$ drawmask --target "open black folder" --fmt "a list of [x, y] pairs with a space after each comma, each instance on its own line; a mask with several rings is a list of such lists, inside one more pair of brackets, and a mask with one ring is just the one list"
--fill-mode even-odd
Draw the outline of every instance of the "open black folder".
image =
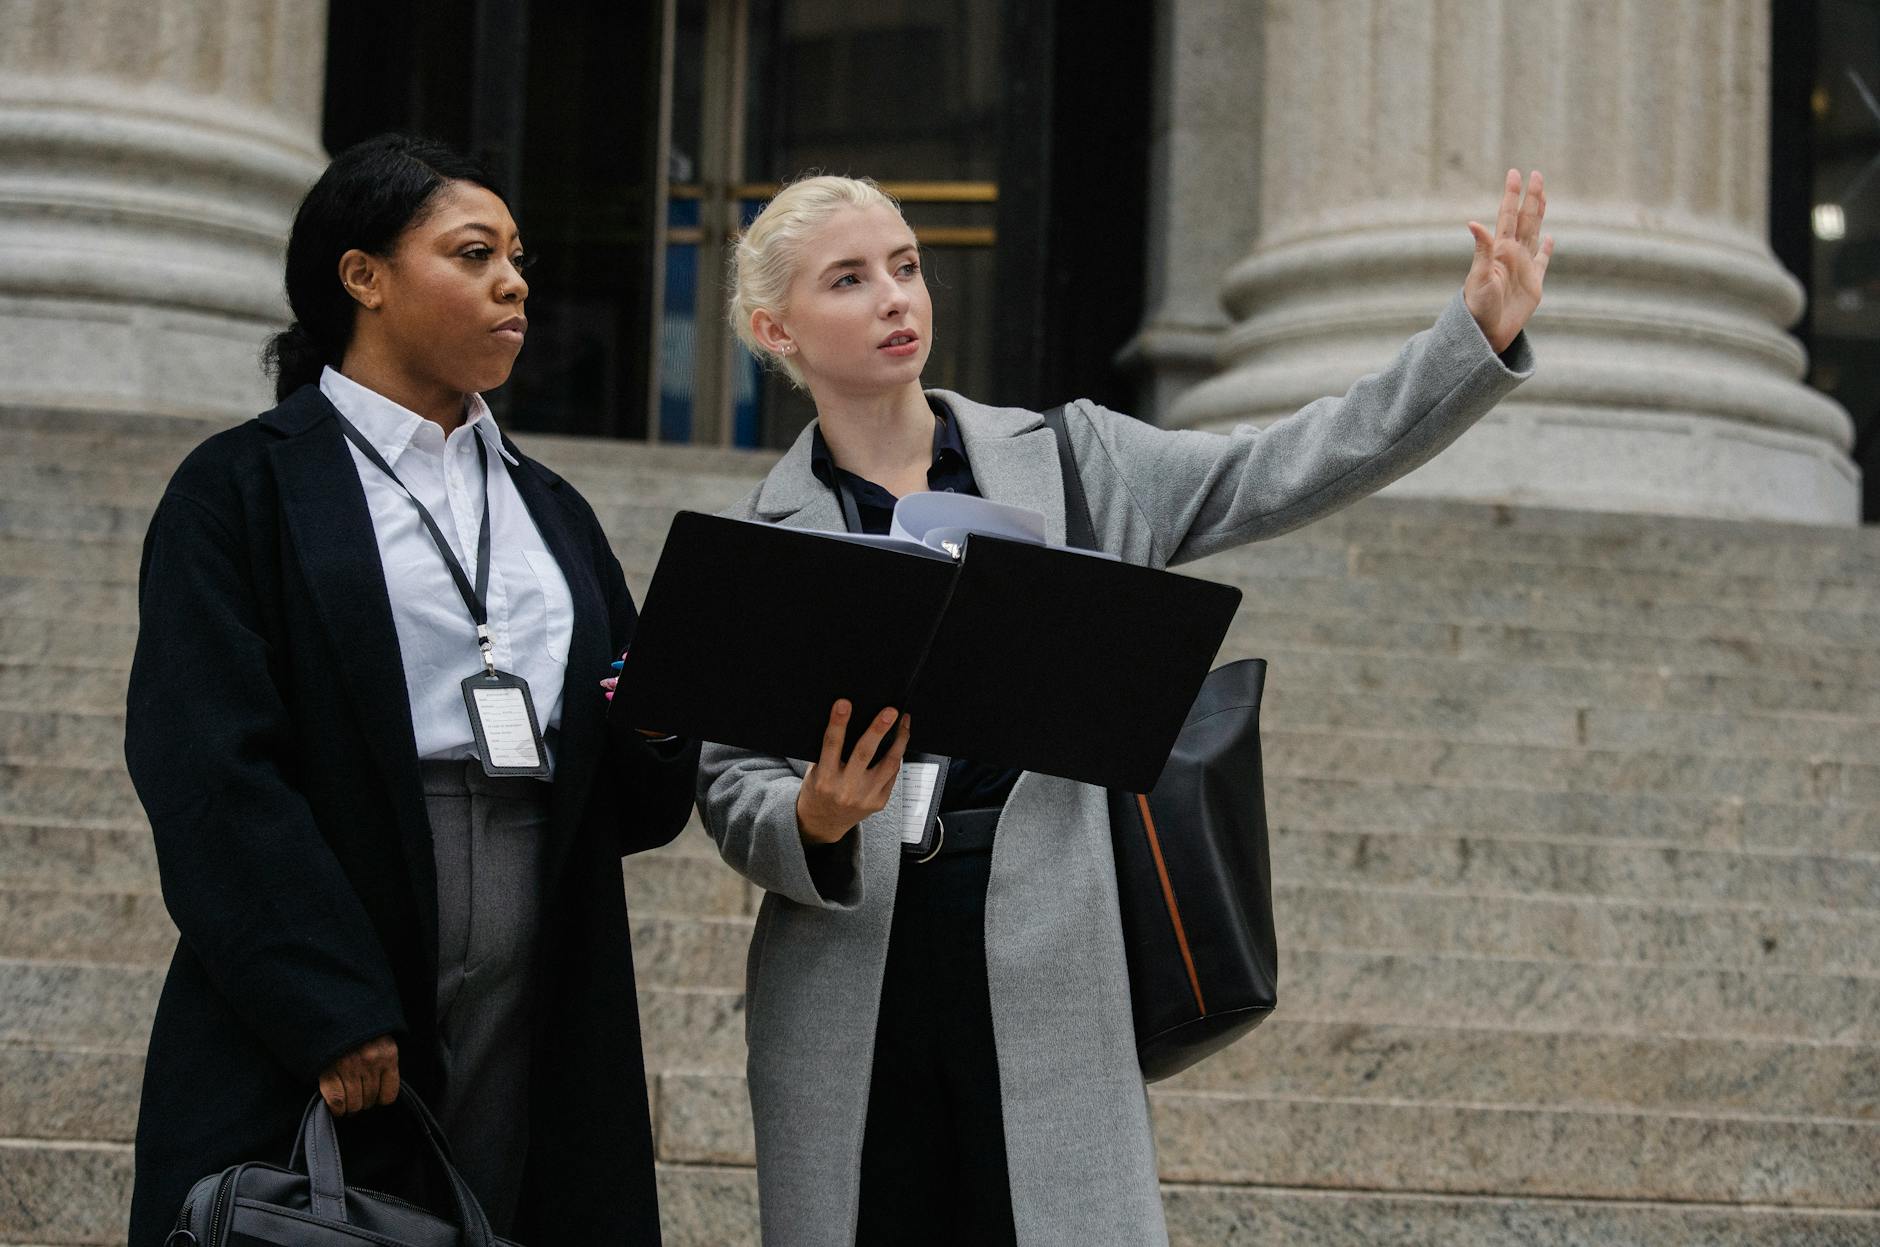
[[647, 594], [612, 709], [632, 724], [787, 757], [815, 760], [833, 701], [847, 697], [854, 706], [851, 746], [871, 716], [891, 705], [912, 717], [910, 752], [962, 757], [1141, 793], [1152, 789], [1241, 598], [1236, 588], [1083, 553], [973, 533], [954, 560], [858, 543], [843, 537], [681, 511], [675, 518]]

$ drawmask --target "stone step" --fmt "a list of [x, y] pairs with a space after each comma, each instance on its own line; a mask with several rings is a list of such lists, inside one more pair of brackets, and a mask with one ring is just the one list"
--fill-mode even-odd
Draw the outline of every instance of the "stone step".
[[[1256, 603], [1284, 602], [1290, 615], [1339, 621], [1355, 616], [1444, 625], [1501, 624], [1555, 630], [1638, 633], [1660, 638], [1793, 646], [1799, 642], [1864, 650], [1880, 635], [1880, 616], [1849, 612], [1719, 605], [1712, 601], [1684, 604], [1474, 591], [1465, 595], [1426, 585], [1331, 579], [1268, 578], [1247, 580], [1248, 601]], [[133, 626], [138, 616], [132, 565], [121, 579], [73, 578], [63, 565], [53, 565], [43, 574], [8, 575], [0, 569], [0, 616], [25, 620], [82, 618]], [[653, 564], [626, 564], [631, 578], [641, 586], [650, 579]], [[1264, 641], [1256, 634], [1242, 639]]]
[[[165, 972], [161, 966], [0, 959], [0, 1045], [76, 1050], [143, 1051]], [[650, 1068], [717, 1070], [742, 1068], [744, 1059], [743, 992], [705, 988], [641, 988], [639, 1001], [645, 1050]]]
[[0, 1138], [0, 1242], [63, 1247], [80, 1244], [123, 1245], [132, 1185], [133, 1159], [129, 1144], [110, 1142], [61, 1142]]
[[107, 582], [135, 586], [141, 558], [141, 540], [88, 540], [60, 537], [18, 537], [0, 533], [0, 575], [11, 577], [35, 577], [54, 580]]
[[[1262, 609], [1262, 599], [1238, 612], [1220, 656], [1221, 661], [1282, 651], [1401, 656], [1418, 662], [1427, 657], [1610, 670], [1642, 668], [1706, 675], [1772, 675], [1790, 679], [1852, 683], [1865, 687], [1880, 684], [1880, 647], [1818, 643], [1784, 629], [1774, 638], [1659, 635], [1636, 628], [1598, 630], [1573, 627], [1472, 621], [1399, 619], [1352, 614], [1318, 614]], [[130, 618], [62, 619], [55, 630], [43, 619], [0, 614], [0, 659], [84, 662], [99, 654], [129, 648], [133, 640]], [[39, 568], [65, 566], [77, 577], [111, 564], [112, 573], [127, 582], [135, 577], [136, 549], [128, 543], [0, 542], [0, 575], [17, 575], [20, 563]], [[643, 597], [646, 579], [628, 562], [629, 582]]]
[[1487, 741], [1352, 730], [1288, 731], [1262, 725], [1262, 761], [1268, 775], [1369, 779], [1375, 781], [1466, 785], [1478, 791], [1513, 790], [1726, 797], [1762, 802], [1867, 804], [1880, 799], [1880, 766], [1825, 760], [1731, 756], [1492, 743]]
[[1415, 1024], [1436, 1015], [1461, 1025], [1616, 1035], [1683, 1035], [1870, 1044], [1880, 1040], [1880, 1018], [1873, 979], [1675, 967], [1581, 963], [1571, 966], [1510, 958], [1325, 952], [1280, 947], [1280, 983], [1290, 1012], [1304, 1020]]
[[[148, 826], [140, 821], [90, 823], [0, 819], [0, 890], [53, 892], [85, 895], [155, 894], [158, 880], [155, 852]], [[721, 862], [702, 833], [684, 835], [674, 846], [624, 859], [622, 869], [629, 909], [633, 915], [678, 914], [699, 917], [747, 915], [755, 911], [755, 889]]]
[[1274, 889], [1274, 907], [1281, 944], [1322, 950], [1454, 954], [1493, 954], [1543, 961], [1706, 966], [1841, 975], [1880, 975], [1880, 909], [1853, 913], [1761, 907], [1725, 908], [1710, 904], [1671, 904], [1656, 898], [1634, 901], [1541, 895], [1520, 891], [1490, 893], [1477, 883], [1447, 891], [1291, 881], [1289, 863], [1282, 862]]
[[[168, 470], [201, 442], [232, 423], [104, 413], [41, 413], [0, 411], [0, 429], [5, 429], [9, 448], [20, 461], [77, 465], [156, 463]], [[527, 453], [559, 473], [586, 470], [594, 474], [637, 465], [669, 473], [708, 472], [759, 480], [779, 456], [779, 452], [648, 444], [624, 439], [576, 437], [520, 429], [512, 434]]]
[[[1218, 1247], [1225, 1243], [1255, 1242], [1283, 1247], [1369, 1247], [1379, 1243], [1485, 1247], [1705, 1247], [1724, 1242], [1736, 1247], [1869, 1247], [1880, 1235], [1880, 1215], [1868, 1210], [1815, 1209], [1649, 1201], [1575, 1200], [1164, 1183], [1163, 1196], [1171, 1247]], [[1, 1142], [0, 1168], [23, 1192], [0, 1211], [0, 1247], [121, 1247], [130, 1194], [131, 1158], [123, 1145], [67, 1148], [26, 1141]], [[660, 1164], [658, 1172], [663, 1240], [670, 1247], [758, 1247], [755, 1170], [743, 1167]]]
[[90, 823], [0, 819], [0, 879], [6, 886], [109, 891], [153, 891], [157, 883], [157, 865], [150, 830], [140, 819], [132, 823]]
[[[1880, 1113], [1880, 1046], [1647, 1036], [1627, 1037], [1425, 1025], [1370, 1025], [1299, 1020], [1283, 1009], [1244, 1040], [1158, 1087], [1167, 1091], [1253, 1094], [1276, 1099], [1372, 1100], [1421, 1103], [1540, 1104], [1573, 1109], [1635, 1110], [1671, 1114], [1874, 1120]], [[79, 1048], [0, 1043], [0, 1137], [127, 1141], [133, 1136], [143, 1049]], [[667, 1044], [652, 1070], [698, 1067]]]
[[[1274, 839], [1275, 909], [1283, 947], [1332, 951], [1496, 955], [1542, 961], [1680, 965], [1841, 975], [1873, 974], [1880, 965], [1880, 862], [1737, 853], [1664, 853], [1605, 845], [1456, 840], [1434, 837], [1282, 832]], [[125, 833], [27, 827], [47, 863], [81, 863], [74, 871], [47, 866], [25, 874], [0, 868], [0, 957], [152, 964], [166, 963], [176, 938], [146, 857], [115, 847]], [[714, 857], [668, 850], [628, 858], [624, 868], [639, 976], [646, 985], [741, 987], [756, 891]], [[100, 840], [146, 873], [102, 887], [83, 861]]]
[[[1869, 1210], [1810, 1209], [1652, 1201], [1572, 1200], [1244, 1186], [1164, 1183], [1162, 1189], [1171, 1247], [1220, 1247], [1224, 1244], [1257, 1243], [1285, 1247], [1506, 1247], [1713, 1247], [1869, 1247], [1880, 1238], [1880, 1214]], [[756, 1247], [758, 1241], [754, 1171], [744, 1167], [664, 1165], [659, 1169], [663, 1236], [668, 1247]]]
[[[1774, 971], [1788, 974], [1880, 978], [1880, 908], [1846, 913], [1817, 908], [1669, 901], [1639, 885], [1640, 900], [1540, 894], [1544, 890], [1494, 892], [1493, 884], [1473, 881], [1446, 889], [1380, 886], [1341, 880], [1297, 882], [1284, 852], [1275, 859], [1274, 907], [1281, 948], [1326, 953], [1485, 956], [1549, 963], [1711, 968], [1734, 972]], [[636, 914], [633, 937], [637, 972], [643, 985], [741, 988], [752, 919], [733, 915], [703, 918], [674, 914]]]
[[[1269, 768], [1266, 789], [1272, 827], [1356, 832], [1439, 831], [1474, 837], [1573, 838], [1723, 849], [1738, 847], [1833, 854], [1869, 854], [1880, 839], [1880, 802], [1846, 805], [1746, 801], [1739, 797], [1596, 792], [1535, 788], [1486, 788], [1448, 784], [1363, 781], [1342, 777], [1288, 775]], [[143, 820], [141, 806], [121, 763], [75, 764], [0, 759], [0, 822], [135, 825]]]
[[1448, 890], [1457, 895], [1510, 894], [1537, 898], [1579, 898], [1673, 905], [1765, 906], [1772, 909], [1880, 913], [1880, 856], [1852, 857], [1726, 849], [1668, 847], [1520, 835], [1490, 838], [1418, 831], [1330, 831], [1269, 828], [1274, 878], [1286, 883]]
[[124, 653], [112, 664], [112, 655], [102, 655], [96, 664], [76, 664], [33, 661], [14, 662], [0, 661], [0, 706], [24, 709], [59, 707], [63, 710], [121, 712], [125, 704], [129, 670], [129, 653]]
[[1655, 846], [1666, 851], [1682, 848], [1747, 849], [1828, 855], [1868, 855], [1880, 841], [1880, 811], [1867, 806], [1750, 802], [1737, 797], [1526, 790], [1268, 774], [1265, 787], [1271, 828], [1281, 830], [1396, 833], [1431, 832], [1485, 838], [1528, 840], [1565, 839]]
[[16, 762], [0, 760], [0, 821], [48, 823], [90, 823], [131, 824], [143, 819], [143, 811], [122, 762], [72, 765], [32, 761]]
[[[742, 457], [724, 465], [709, 456], [702, 462], [671, 447], [649, 454], [642, 452], [612, 464], [595, 465], [577, 460], [552, 468], [571, 482], [594, 505], [720, 510], [733, 504], [762, 479], [750, 473]], [[187, 451], [172, 454], [152, 447], [149, 457], [135, 462], [114, 460], [100, 467], [92, 460], [61, 458], [53, 447], [43, 447], [30, 457], [23, 455], [0, 465], [0, 496], [26, 501], [70, 502], [154, 508]]]
[[1163, 1190], [1171, 1247], [1218, 1247], [1222, 1244], [1270, 1244], [1279, 1247], [1509, 1247], [1716, 1247], [1868, 1247], [1880, 1239], [1880, 1214], [1870, 1210], [1808, 1209], [1653, 1201], [1572, 1200], [1241, 1186], [1165, 1184]]
[[[1151, 1090], [1162, 1177], [1175, 1182], [1226, 1184], [1326, 1182], [1342, 1188], [1465, 1193], [1491, 1192], [1560, 1197], [1869, 1206], [1880, 1200], [1880, 1123], [1844, 1119], [1649, 1113], [1631, 1110], [1287, 1098], [1248, 1093], [1157, 1090]], [[656, 1153], [667, 1163], [754, 1165], [754, 1144], [745, 1081], [740, 1075], [666, 1073], [658, 1077]]]
[[1871, 645], [1877, 623], [1875, 610], [1822, 608], [1803, 604], [1791, 593], [1733, 600], [1720, 592], [1693, 591], [1689, 601], [1672, 594], [1626, 593], [1613, 586], [1595, 584], [1579, 590], [1565, 583], [1516, 588], [1504, 585], [1497, 570], [1472, 570], [1467, 576], [1449, 577], [1428, 573], [1416, 578], [1350, 577], [1336, 573], [1294, 572], [1264, 559], [1231, 568], [1232, 574], [1209, 578], [1237, 585], [1250, 604], [1283, 603], [1288, 610], [1313, 615], [1382, 617], [1401, 621], [1484, 622], [1596, 631], [1636, 630], [1658, 636], [1817, 641], [1842, 646]]
[[[1353, 543], [1293, 536], [1224, 553], [1182, 569], [1186, 572], [1242, 586], [1252, 598], [1364, 614], [1389, 604], [1399, 613], [1505, 621], [1576, 620], [1588, 627], [1611, 628], [1618, 619], [1644, 618], [1666, 633], [1727, 628], [1772, 632], [1799, 625], [1854, 643], [1869, 614], [1880, 612], [1880, 589], [1870, 571], [1851, 576], [1746, 575], [1728, 562], [1711, 570], [1687, 564], [1639, 569], [1493, 558], [1470, 545]], [[654, 566], [675, 510], [715, 511], [735, 501], [748, 487], [742, 478], [676, 477], [654, 472], [614, 483], [615, 494], [595, 497], [596, 510], [623, 565], [644, 575]], [[26, 496], [0, 489], [0, 534], [41, 539], [140, 541], [156, 497], [148, 487], [130, 495], [102, 486], [91, 498], [55, 474]], [[1751, 620], [1734, 619], [1731, 609], [1751, 611]]]
[[1648, 1114], [1632, 1110], [1566, 1110], [1527, 1106], [1486, 1107], [1471, 1103], [1398, 1105], [1368, 1101], [1293, 1101], [1224, 1093], [1153, 1094], [1162, 1175], [1170, 1180], [1227, 1184], [1262, 1182], [1430, 1192], [1861, 1207], [1880, 1204], [1880, 1123], [1845, 1120]]
[[[1301, 659], [1323, 657], [1294, 655], [1274, 668], [1263, 718], [1267, 727], [1332, 731], [1386, 729], [1399, 733], [1537, 745], [1578, 743], [1617, 756], [1668, 748], [1694, 755], [1771, 759], [1862, 761], [1872, 756], [1870, 742], [1880, 734], [1880, 721], [1866, 716], [1746, 710], [1726, 714], [1630, 709], [1608, 705], [1582, 706], [1521, 695], [1487, 701], [1485, 688], [1510, 668], [1477, 671], [1477, 663], [1449, 663], [1461, 691], [1452, 696], [1436, 691], [1420, 698], [1414, 685], [1401, 696], [1324, 688], [1317, 678], [1341, 665], [1335, 661], [1301, 671]], [[0, 705], [22, 716], [32, 709], [59, 706], [66, 713], [121, 713], [128, 674], [127, 655], [119, 655], [119, 665], [73, 665], [32, 661], [0, 663]], [[113, 759], [121, 752], [121, 728], [95, 722], [84, 730]], [[42, 718], [40, 727], [14, 729], [25, 733], [71, 731]], [[1358, 671], [1346, 683], [1376, 687], [1364, 671]], [[1480, 675], [1472, 684], [1461, 680], [1464, 674]], [[1732, 702], [1757, 700], [1731, 696]]]
[[[159, 894], [152, 892], [85, 892], [0, 886], [0, 959], [166, 966], [176, 944], [177, 933]], [[742, 916], [686, 917], [634, 913], [632, 937], [638, 979], [647, 986], [740, 988], [744, 980], [744, 960], [751, 929], [751, 919]]]
[[1530, 562], [1486, 556], [1463, 545], [1446, 548], [1357, 541], [1343, 547], [1306, 541], [1289, 546], [1286, 539], [1241, 547], [1175, 569], [1183, 573], [1243, 585], [1257, 592], [1264, 577], [1335, 576], [1358, 582], [1417, 584], [1426, 592], [1446, 591], [1463, 598], [1490, 591], [1505, 598], [1533, 594], [1560, 601], [1564, 610], [1579, 598], [1637, 602], [1646, 605], [1696, 604], [1871, 613], [1880, 607], [1880, 589], [1872, 572], [1826, 577], [1791, 577], [1746, 575], [1726, 569], [1651, 569]]
[[1256, 604], [1237, 611], [1216, 662], [1263, 656], [1274, 650], [1305, 650], [1394, 656], [1400, 661], [1421, 661], [1425, 656], [1502, 663], [1513, 662], [1600, 669], [1658, 669], [1689, 674], [1777, 675], [1789, 678], [1850, 681], [1867, 686], [1880, 682], [1880, 649], [1818, 645], [1801, 638], [1751, 642], [1738, 639], [1655, 635], [1640, 631], [1598, 631], [1509, 624], [1405, 621], [1384, 617], [1297, 615], [1277, 609], [1265, 611]]
[[[1506, 957], [1344, 952], [1288, 948], [1282, 944], [1280, 980], [1289, 1015], [1303, 1020], [1415, 1026], [1436, 1015], [1457, 1025], [1613, 1035], [1674, 1035], [1870, 1044], [1880, 1041], [1874, 978], [1671, 966], [1547, 962]], [[162, 974], [161, 968], [0, 959], [0, 1042], [123, 1048], [145, 1042]], [[641, 1016], [650, 1058], [660, 1068], [706, 1068], [738, 1060], [743, 1022], [728, 1023], [727, 1011], [742, 1012], [741, 993], [735, 989], [643, 987]]]
[[177, 935], [160, 895], [154, 892], [116, 892], [26, 888], [0, 885], [0, 958], [71, 962], [166, 965], [175, 947]]
[[1278, 540], [1350, 547], [1382, 546], [1543, 564], [1669, 572], [1699, 571], [1798, 579], [1869, 577], [1880, 571], [1880, 537], [1872, 530], [1729, 521], [1684, 520], [1671, 517], [1553, 511], [1536, 508], [1494, 508], [1461, 504], [1447, 514], [1433, 515], [1408, 500], [1374, 498], [1323, 518]]
[[1880, 686], [1864, 686], [1841, 677], [1803, 679], [1747, 673], [1730, 675], [1680, 673], [1661, 666], [1598, 667], [1460, 658], [1429, 654], [1412, 656], [1314, 650], [1258, 644], [1258, 638], [1231, 637], [1216, 662], [1242, 657], [1265, 657], [1269, 662], [1269, 688], [1276, 693], [1287, 686], [1311, 687], [1326, 693], [1368, 693], [1408, 699], [1444, 699], [1478, 705], [1560, 706], [1721, 714], [1776, 713], [1880, 719]]
[[73, 1142], [129, 1142], [134, 1138], [144, 1063], [144, 1051], [55, 1047], [33, 1044], [0, 1044], [0, 1138], [21, 1138]]
[[[1784, 578], [1870, 576], [1880, 568], [1880, 539], [1860, 530], [1509, 508], [1374, 498], [1316, 522], [1279, 543], [1396, 548], [1547, 564], [1679, 572], [1698, 570]], [[152, 436], [123, 431], [34, 429], [17, 431], [17, 461], [0, 474], [0, 493], [24, 497], [53, 492], [87, 500], [131, 501], [130, 486], [141, 485], [150, 501], [199, 434], [192, 431]], [[597, 506], [617, 500], [646, 503], [645, 488], [677, 480], [681, 490], [698, 478], [718, 478], [748, 489], [775, 458], [775, 454], [649, 446], [617, 441], [524, 434], [524, 448], [570, 480]]]
[[[1484, 707], [1449, 699], [1416, 699], [1322, 692], [1275, 682], [1262, 714], [1265, 763], [1273, 773], [1361, 774], [1376, 779], [1481, 783], [1485, 786], [1537, 786], [1560, 790], [1688, 792], [1780, 801], [1842, 800], [1875, 790], [1872, 742], [1880, 739], [1880, 722], [1816, 716], [1775, 715], [1693, 716], [1514, 705]], [[23, 702], [8, 700], [0, 683], [0, 756], [101, 764], [122, 757], [126, 673], [101, 682], [114, 699], [96, 708], [79, 705], [80, 686], [67, 696]]]
[[[1691, 741], [1691, 751], [1764, 756], [1857, 756], [1870, 730], [1880, 725], [1880, 688], [1827, 679], [1803, 680], [1758, 676], [1680, 675], [1654, 668], [1610, 669], [1451, 659], [1266, 649], [1270, 665], [1265, 721], [1275, 726], [1359, 726], [1379, 722], [1413, 723], [1425, 719], [1483, 723], [1482, 732], [1511, 741], [1548, 744], [1568, 724], [1577, 723], [1584, 743], [1603, 748], [1636, 748], [1667, 740]], [[121, 710], [129, 668], [131, 637], [121, 637], [120, 646], [80, 661], [0, 661], [0, 706]]]
[[1697, 1113], [1880, 1120], [1880, 1045], [1710, 1038], [1684, 1035], [1616, 1035], [1453, 1025], [1439, 1014], [1401, 1025], [1322, 1021], [1296, 1016], [1290, 1006], [1290, 984], [1281, 981], [1281, 1007], [1268, 1021], [1239, 1042], [1159, 1086], [1174, 1090], [1260, 1093], [1276, 1097], [1371, 1098], [1409, 1102], [1470, 1102]]

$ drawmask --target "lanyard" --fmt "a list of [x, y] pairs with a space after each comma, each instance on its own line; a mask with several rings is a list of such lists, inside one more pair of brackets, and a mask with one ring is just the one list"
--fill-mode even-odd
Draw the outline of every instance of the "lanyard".
[[402, 481], [378, 451], [352, 423], [341, 414], [339, 419], [342, 430], [355, 447], [398, 486], [417, 511], [447, 566], [475, 624], [481, 655], [487, 674], [494, 675], [493, 642], [488, 631], [486, 602], [491, 548], [490, 493], [488, 455], [483, 437], [473, 432], [485, 485], [482, 514], [479, 532], [474, 585], [451, 548], [433, 516]]

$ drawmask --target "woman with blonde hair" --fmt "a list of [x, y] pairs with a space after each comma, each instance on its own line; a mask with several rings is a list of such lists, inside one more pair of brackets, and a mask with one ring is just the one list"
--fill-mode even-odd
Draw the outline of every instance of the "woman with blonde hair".
[[[1166, 1242], [1146, 1095], [1136, 1058], [1104, 791], [1068, 780], [947, 758], [924, 806], [900, 770], [909, 727], [894, 709], [836, 702], [815, 764], [708, 744], [700, 768], [700, 808], [725, 860], [766, 890], [747, 962], [748, 1066], [765, 1244], [1149, 1244]], [[936, 331], [916, 238], [889, 197], [868, 180], [815, 176], [784, 188], [737, 244], [730, 318], [742, 341], [811, 394], [819, 415], [733, 515], [804, 528], [885, 531], [895, 499], [925, 489], [972, 494], [1042, 510], [1052, 539], [1064, 539], [1065, 505], [1056, 437], [1037, 412], [989, 407], [920, 382]], [[1523, 328], [1539, 301], [1553, 240], [1543, 237], [1544, 182], [1509, 171], [1494, 231], [1470, 222], [1475, 256], [1459, 293], [1388, 367], [1272, 426], [1227, 434], [1159, 429], [1080, 399], [1065, 408], [1065, 424], [1100, 546], [1128, 561], [1160, 568], [1289, 531], [1373, 492], [1436, 455], [1532, 372]], [[904, 855], [901, 830], [942, 817], [947, 835], [931, 860]], [[848, 761], [840, 749], [851, 714], [874, 715]]]

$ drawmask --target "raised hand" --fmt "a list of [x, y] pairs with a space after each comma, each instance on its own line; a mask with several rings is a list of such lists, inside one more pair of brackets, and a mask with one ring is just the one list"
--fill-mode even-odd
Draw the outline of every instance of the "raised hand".
[[1473, 261], [1464, 285], [1465, 303], [1496, 354], [1505, 351], [1530, 318], [1541, 299], [1543, 281], [1554, 246], [1553, 238], [1540, 233], [1546, 206], [1543, 176], [1538, 170], [1530, 173], [1524, 197], [1519, 170], [1509, 169], [1493, 235], [1478, 222], [1467, 224], [1475, 244]]
[[882, 710], [862, 733], [846, 761], [841, 757], [852, 706], [846, 699], [835, 702], [826, 728], [820, 758], [806, 773], [795, 804], [800, 833], [810, 843], [833, 843], [868, 816], [885, 808], [908, 744], [911, 720], [903, 716], [892, 746], [874, 767], [869, 764], [897, 717], [892, 708]]

